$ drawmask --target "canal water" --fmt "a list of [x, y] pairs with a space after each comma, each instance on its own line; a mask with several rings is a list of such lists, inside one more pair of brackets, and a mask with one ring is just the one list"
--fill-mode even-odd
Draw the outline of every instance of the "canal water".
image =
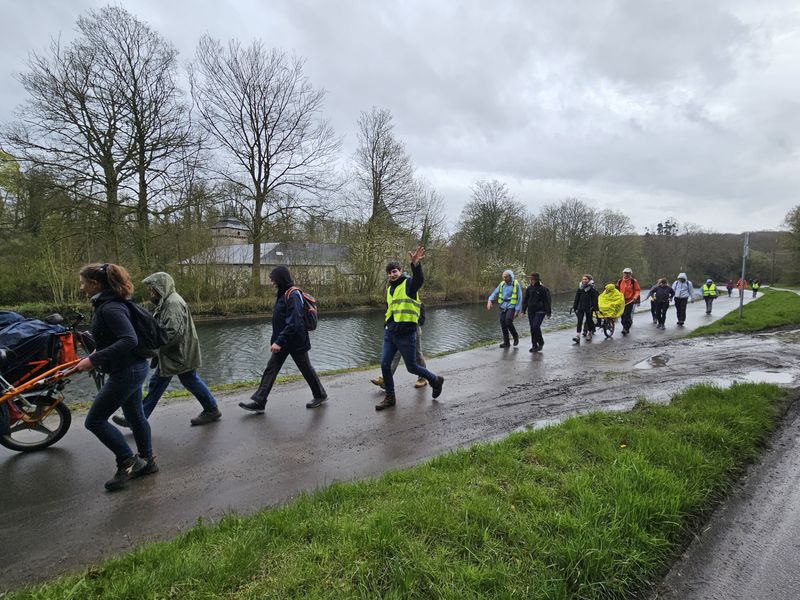
[[[269, 357], [269, 343], [271, 332], [271, 316], [200, 322], [196, 323], [204, 363], [198, 373], [210, 385], [259, 379]], [[376, 309], [349, 313], [321, 313], [318, 329], [310, 334], [312, 347], [311, 354], [312, 363], [318, 371], [349, 368], [379, 363], [382, 344], [384, 312]], [[426, 320], [423, 330], [423, 351], [426, 355], [461, 349], [483, 340], [501, 339], [497, 306], [488, 312], [484, 303], [426, 308]], [[575, 322], [575, 317], [569, 315], [573, 294], [553, 296], [553, 318], [544, 322], [544, 330]], [[68, 402], [90, 401], [96, 391], [89, 377], [79, 376], [74, 378], [66, 393]], [[517, 322], [518, 331], [524, 335], [529, 335], [528, 317], [520, 317]], [[293, 361], [289, 358], [280, 374], [291, 374], [299, 372]], [[169, 389], [181, 389], [177, 376], [171, 383]], [[522, 344], [526, 349], [530, 340], [523, 340]]]

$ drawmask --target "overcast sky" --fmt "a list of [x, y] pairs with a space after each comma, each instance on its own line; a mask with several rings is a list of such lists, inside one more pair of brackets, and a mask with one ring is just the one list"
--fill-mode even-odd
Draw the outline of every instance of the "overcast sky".
[[[723, 233], [777, 228], [800, 197], [800, 3], [788, 0], [650, 0], [589, 1], [349, 0], [133, 0], [121, 4], [177, 46], [183, 61], [191, 60], [198, 38], [205, 33], [224, 40], [234, 37], [246, 42], [255, 38], [304, 57], [311, 83], [327, 90], [325, 109], [349, 156], [355, 146], [355, 124], [360, 112], [374, 105], [392, 111], [398, 137], [403, 140], [420, 173], [443, 195], [450, 223], [455, 223], [475, 180], [493, 178], [506, 182], [516, 198], [535, 212], [543, 205], [574, 196], [595, 207], [623, 211], [640, 231], [669, 216]], [[85, 10], [108, 3], [89, 0], [2, 0], [0, 31], [0, 122], [9, 120], [26, 95], [14, 75], [24, 70], [29, 51], [44, 51], [51, 37], [72, 38], [76, 18]]]

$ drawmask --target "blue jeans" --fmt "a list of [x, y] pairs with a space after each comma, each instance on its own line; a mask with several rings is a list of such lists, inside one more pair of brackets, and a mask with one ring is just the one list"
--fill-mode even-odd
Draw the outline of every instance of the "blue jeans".
[[407, 371], [425, 379], [432, 385], [436, 380], [437, 376], [418, 364], [416, 360], [416, 331], [405, 332], [399, 335], [389, 329], [385, 329], [382, 353], [381, 367], [385, 390], [387, 394], [395, 394], [392, 367], [392, 360], [396, 352], [400, 353], [406, 366]]
[[121, 370], [107, 375], [106, 381], [95, 398], [85, 420], [85, 427], [90, 431], [106, 446], [114, 453], [118, 464], [133, 456], [133, 452], [119, 429], [107, 422], [111, 415], [121, 407], [125, 418], [131, 426], [139, 456], [147, 458], [152, 457], [151, 431], [143, 410], [142, 399], [142, 387], [149, 371], [147, 361], [142, 360]]
[[[191, 393], [195, 396], [200, 403], [204, 411], [211, 412], [217, 410], [217, 403], [211, 392], [207, 386], [197, 374], [196, 370], [193, 370], [177, 375], [182, 385]], [[156, 368], [150, 379], [148, 386], [148, 392], [143, 401], [144, 414], [148, 419], [154, 410], [156, 405], [166, 390], [173, 376], [161, 376], [159, 368]]]

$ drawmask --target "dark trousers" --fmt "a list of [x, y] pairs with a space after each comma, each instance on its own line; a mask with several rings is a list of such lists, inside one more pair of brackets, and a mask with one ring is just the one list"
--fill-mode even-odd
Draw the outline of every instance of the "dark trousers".
[[384, 388], [387, 394], [394, 394], [394, 386], [392, 364], [395, 353], [399, 352], [403, 358], [407, 371], [425, 379], [432, 385], [437, 379], [436, 375], [417, 363], [416, 358], [416, 331], [410, 331], [399, 334], [385, 328], [381, 362], [382, 375], [384, 382]]
[[85, 427], [90, 431], [107, 447], [115, 454], [118, 465], [134, 455], [121, 431], [108, 421], [112, 414], [121, 407], [125, 418], [131, 426], [139, 456], [147, 458], [152, 457], [152, 446], [150, 426], [144, 414], [142, 402], [142, 387], [149, 371], [147, 361], [143, 360], [123, 369], [107, 375], [105, 383], [96, 396], [85, 418]]
[[509, 332], [516, 342], [519, 337], [516, 329], [514, 325], [514, 317], [516, 312], [514, 308], [500, 309], [500, 324], [504, 343], [509, 343]]
[[685, 323], [686, 317], [686, 309], [689, 298], [681, 298], [675, 297], [674, 300], [677, 316], [677, 322], [681, 324]]
[[317, 374], [312, 365], [307, 351], [297, 352], [290, 352], [283, 350], [271, 355], [263, 374], [258, 388], [251, 398], [255, 402], [265, 405], [279, 372], [287, 358], [291, 356], [312, 391], [313, 398], [326, 398], [327, 395]]
[[529, 320], [532, 339], [532, 346], [537, 346], [542, 347], [544, 343], [541, 326], [546, 314], [543, 310], [542, 312], [529, 313]]
[[653, 304], [655, 308], [657, 320], [658, 324], [663, 326], [665, 323], [667, 313], [669, 306], [669, 302], [664, 302], [654, 301]]
[[632, 316], [634, 311], [635, 305], [632, 301], [631, 303], [625, 305], [623, 314], [621, 320], [622, 326], [624, 331], [628, 331], [631, 327], [633, 322], [633, 318]]
[[654, 323], [658, 323], [658, 313], [657, 306], [655, 301], [651, 301], [650, 304], [650, 309], [653, 322]]
[[591, 331], [593, 334], [596, 327], [592, 317], [592, 311], [587, 309], [579, 309], [576, 311], [577, 321], [577, 331], [578, 333]]
[[714, 296], [705, 296], [704, 299], [706, 306], [706, 314], [710, 314], [712, 310], [712, 305], [715, 298]]

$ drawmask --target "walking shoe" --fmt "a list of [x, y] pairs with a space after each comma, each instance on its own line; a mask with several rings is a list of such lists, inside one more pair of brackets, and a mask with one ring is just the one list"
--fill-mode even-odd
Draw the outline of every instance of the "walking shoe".
[[576, 335], [576, 336], [572, 338], [573, 343], [579, 345], [580, 343], [580, 336]]
[[259, 403], [255, 401], [244, 403], [246, 402], [240, 402], [239, 405], [242, 408], [248, 411], [260, 413], [263, 413], [265, 409], [265, 403], [263, 404]]
[[385, 389], [384, 381], [382, 376], [378, 376], [378, 377], [371, 379], [370, 382], [375, 385], [381, 388], [381, 389]]
[[387, 408], [394, 407], [396, 403], [396, 399], [394, 394], [386, 393], [382, 401], [375, 406], [375, 411], [381, 411]]
[[540, 348], [538, 345], [534, 344], [529, 350], [529, 352], [534, 353], [539, 352]]
[[586, 334], [586, 339], [587, 341], [591, 341], [593, 334], [593, 332], [592, 331], [588, 331]]
[[630, 332], [629, 331], [628, 329], [623, 329], [621, 333], [623, 334], [621, 335], [626, 335]]
[[435, 399], [439, 397], [442, 391], [444, 381], [444, 377], [438, 376], [435, 381], [431, 384], [432, 392], [432, 398]]
[[222, 415], [219, 409], [215, 409], [211, 411], [203, 410], [198, 416], [191, 419], [190, 422], [192, 426], [198, 426], [208, 424], [212, 422], [216, 421], [220, 419]]
[[418, 389], [424, 387], [429, 384], [428, 383], [428, 382], [425, 378], [421, 377], [419, 378], [418, 378], [414, 385], [414, 387]]
[[147, 458], [137, 456], [137, 459], [142, 463], [142, 467], [136, 466], [134, 467], [131, 473], [131, 478], [139, 477], [155, 473], [159, 471], [159, 469], [154, 456]]
[[580, 334], [584, 337], [586, 337], [587, 333], [588, 332], [584, 331]]
[[499, 345], [499, 348], [508, 348], [510, 347], [510, 343], [508, 342], [504, 342]]
[[513, 346], [517, 347], [519, 343], [519, 339], [518, 337], [514, 337], [513, 342]]
[[116, 472], [112, 478], [104, 483], [106, 491], [115, 491], [124, 488], [132, 476], [134, 469], [143, 469], [146, 465], [146, 461], [142, 460], [138, 456], [134, 455], [118, 464]]
[[112, 421], [118, 426], [130, 429], [131, 427], [128, 421], [123, 417], [117, 415], [113, 415], [115, 416], [112, 416]]
[[311, 402], [306, 403], [306, 407], [307, 409], [311, 409], [319, 407], [321, 404], [327, 400], [327, 396], [320, 398], [313, 398]]

